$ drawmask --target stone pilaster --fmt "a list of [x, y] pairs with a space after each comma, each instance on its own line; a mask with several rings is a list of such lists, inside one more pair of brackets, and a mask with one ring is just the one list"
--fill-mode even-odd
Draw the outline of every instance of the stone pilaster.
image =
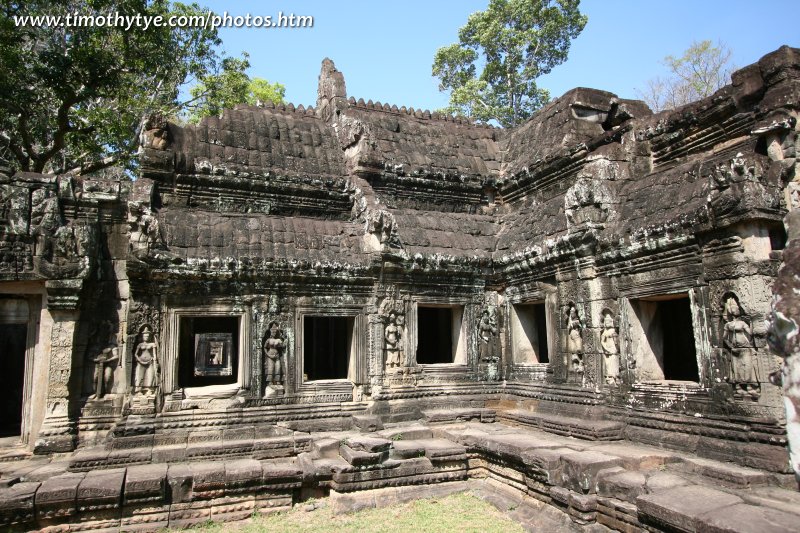
[[71, 404], [74, 400], [74, 391], [70, 390], [72, 380], [74, 343], [79, 316], [78, 302], [82, 284], [82, 280], [54, 280], [46, 282], [47, 294], [47, 305], [53, 320], [50, 338], [45, 340], [50, 346], [50, 355], [47, 390], [46, 411], [42, 426], [34, 447], [35, 453], [63, 452], [74, 449], [76, 441], [75, 422], [73, 418]]

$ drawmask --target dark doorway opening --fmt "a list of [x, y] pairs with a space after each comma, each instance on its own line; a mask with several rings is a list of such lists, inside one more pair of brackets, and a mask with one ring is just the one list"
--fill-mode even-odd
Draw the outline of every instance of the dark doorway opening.
[[[236, 383], [238, 378], [238, 353], [239, 317], [215, 316], [217, 317], [182, 317], [180, 323], [179, 356], [179, 387], [195, 387]], [[222, 372], [203, 372], [202, 364], [208, 363], [207, 359], [211, 356], [210, 346], [221, 348], [219, 354], [213, 353], [225, 364], [213, 365], [208, 365], [209, 368], [226, 368]]]
[[0, 374], [3, 384], [0, 388], [0, 437], [19, 436], [21, 432], [24, 386], [25, 354], [27, 343], [27, 324], [0, 324]]
[[305, 379], [309, 381], [337, 379], [347, 379], [350, 360], [350, 351], [354, 321], [353, 317], [334, 317], [304, 316], [303, 361]]
[[451, 308], [418, 307], [418, 330], [417, 363], [422, 364], [454, 363], [453, 351], [453, 314]]
[[658, 302], [658, 315], [663, 333], [664, 345], [663, 369], [665, 380], [699, 381], [699, 374], [697, 362], [689, 297], [679, 299], [667, 300]]

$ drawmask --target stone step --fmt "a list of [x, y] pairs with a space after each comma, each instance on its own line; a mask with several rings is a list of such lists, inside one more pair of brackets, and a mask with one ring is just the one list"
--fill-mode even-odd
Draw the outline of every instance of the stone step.
[[495, 410], [486, 408], [457, 408], [455, 409], [446, 409], [424, 410], [422, 412], [425, 422], [430, 423], [464, 422], [474, 420], [486, 423], [495, 422], [496, 414]]
[[172, 463], [190, 461], [241, 459], [254, 459], [258, 460], [291, 457], [311, 449], [311, 436], [304, 433], [296, 433], [287, 436], [256, 439], [194, 441], [183, 443], [127, 448], [108, 449], [104, 447], [83, 448], [69, 458], [69, 470], [73, 472], [83, 472], [96, 469], [114, 468], [139, 464], [154, 463]]
[[427, 439], [432, 438], [433, 434], [431, 428], [420, 424], [407, 424], [394, 427], [387, 428], [376, 433], [379, 436], [393, 441], [402, 440]]
[[521, 425], [534, 427], [555, 434], [574, 437], [579, 439], [595, 441], [609, 441], [622, 440], [625, 424], [621, 422], [602, 420], [590, 420], [517, 409], [513, 410], [501, 411], [498, 415], [499, 420]]
[[689, 472], [700, 475], [722, 483], [727, 486], [742, 488], [746, 488], [758, 486], [764, 486], [770, 483], [770, 476], [765, 472], [745, 467], [730, 463], [725, 463], [701, 458], [687, 457], [680, 463], [673, 466], [673, 470]]
[[[0, 527], [9, 526], [21, 529], [34, 523], [71, 522], [70, 530], [98, 529], [98, 512], [113, 521], [104, 527], [127, 530], [154, 530], [169, 526], [178, 527], [207, 521], [212, 513], [219, 519], [244, 519], [256, 512], [287, 508], [292, 505], [294, 492], [302, 485], [303, 471], [290, 462], [279, 463], [249, 459], [187, 463], [135, 465], [123, 468], [97, 469], [86, 472], [64, 472], [39, 481], [22, 481], [6, 488], [0, 488]], [[238, 511], [233, 515], [225, 515], [231, 511]]]

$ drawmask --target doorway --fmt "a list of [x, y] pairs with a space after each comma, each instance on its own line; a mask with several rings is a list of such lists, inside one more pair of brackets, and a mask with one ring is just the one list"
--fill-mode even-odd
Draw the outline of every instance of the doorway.
[[20, 436], [22, 431], [22, 418], [24, 398], [25, 364], [28, 331], [27, 324], [0, 324], [0, 376], [3, 376], [3, 385], [0, 389], [0, 437]]

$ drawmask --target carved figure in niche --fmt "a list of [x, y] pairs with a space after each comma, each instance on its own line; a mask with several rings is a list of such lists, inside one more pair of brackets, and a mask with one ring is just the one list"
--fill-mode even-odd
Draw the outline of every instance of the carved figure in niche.
[[58, 256], [66, 258], [72, 258], [76, 256], [78, 251], [77, 245], [77, 241], [74, 230], [71, 226], [60, 226], [55, 233], [56, 241], [56, 251]]
[[607, 384], [614, 385], [618, 383], [619, 379], [619, 373], [620, 361], [618, 343], [618, 334], [615, 326], [613, 313], [609, 310], [605, 309], [602, 314], [602, 329], [600, 343], [603, 354], [605, 380]]
[[116, 333], [113, 326], [107, 322], [109, 330], [109, 338], [107, 346], [93, 359], [95, 366], [93, 381], [94, 385], [94, 394], [90, 395], [90, 399], [100, 399], [112, 391], [114, 373], [119, 357], [119, 353]]
[[62, 219], [58, 199], [51, 191], [44, 189], [37, 189], [32, 192], [31, 197], [30, 234], [36, 238], [36, 244], [35, 255], [49, 257], [52, 252], [50, 237], [54, 236], [57, 229], [62, 223]]
[[386, 366], [390, 369], [400, 367], [403, 363], [403, 349], [402, 340], [403, 335], [402, 326], [404, 321], [403, 316], [394, 311], [390, 311], [388, 317], [384, 335], [386, 355]]
[[376, 236], [381, 247], [396, 248], [401, 248], [401, 244], [397, 233], [396, 222], [392, 214], [383, 210], [368, 210], [365, 217], [366, 223], [366, 231]]
[[567, 356], [570, 358], [568, 362], [570, 371], [576, 374], [582, 374], [584, 370], [583, 359], [583, 345], [582, 334], [584, 327], [583, 322], [580, 317], [575, 303], [569, 302], [566, 312], [566, 327], [567, 331], [566, 348]]
[[131, 248], [135, 251], [141, 250], [145, 252], [159, 244], [160, 233], [158, 220], [152, 213], [151, 209], [147, 206], [143, 206], [138, 209], [138, 213], [134, 209], [131, 231]]
[[494, 362], [499, 361], [499, 348], [497, 344], [499, 339], [496, 308], [493, 306], [488, 306], [483, 309], [478, 328], [480, 347], [479, 352], [481, 360], [485, 361]]
[[158, 367], [158, 346], [153, 336], [153, 331], [149, 325], [143, 325], [140, 331], [140, 341], [135, 348], [134, 352], [134, 356], [136, 363], [136, 368], [134, 378], [134, 391], [141, 394], [153, 394], [155, 390]]
[[721, 216], [735, 211], [742, 202], [744, 196], [743, 189], [743, 183], [748, 181], [758, 183], [755, 166], [748, 166], [742, 153], [738, 153], [726, 164], [718, 164], [712, 171], [712, 189], [707, 201], [714, 216]]
[[284, 376], [282, 358], [286, 348], [286, 344], [280, 324], [276, 321], [272, 321], [269, 325], [268, 329], [269, 333], [263, 344], [264, 365], [265, 381], [267, 385], [279, 385], [283, 384]]
[[723, 298], [723, 349], [727, 355], [730, 366], [729, 379], [734, 385], [736, 395], [746, 394], [754, 398], [759, 397], [759, 380], [756, 362], [752, 331], [751, 327], [736, 295], [728, 292]]

